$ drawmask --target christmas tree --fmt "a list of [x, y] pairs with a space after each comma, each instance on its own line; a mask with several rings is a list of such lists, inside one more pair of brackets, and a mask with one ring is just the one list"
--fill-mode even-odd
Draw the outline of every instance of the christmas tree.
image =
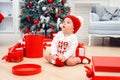
[[36, 34], [43, 32], [44, 32], [44, 35], [48, 37], [48, 32], [52, 32], [59, 31], [59, 25], [63, 18], [69, 14], [70, 12], [70, 7], [67, 5], [66, 0], [24, 0], [24, 4], [21, 7], [20, 21], [20, 25], [19, 27], [21, 32], [24, 33], [38, 33]]

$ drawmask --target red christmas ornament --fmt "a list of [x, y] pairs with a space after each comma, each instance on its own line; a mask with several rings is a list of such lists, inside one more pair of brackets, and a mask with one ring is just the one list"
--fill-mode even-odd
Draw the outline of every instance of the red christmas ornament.
[[49, 5], [51, 2], [52, 4], [54, 0], [48, 0]]
[[28, 33], [30, 32], [29, 29], [27, 29], [23, 32]]
[[30, 16], [28, 16], [27, 19], [30, 23]]
[[36, 29], [38, 30], [36, 31], [40, 31], [40, 27]]
[[4, 17], [0, 12], [0, 24], [4, 18]]
[[61, 14], [62, 12], [62, 10], [60, 9], [58, 9], [58, 13]]
[[62, 0], [62, 4], [64, 5], [65, 1], [66, 0]]
[[60, 16], [57, 14], [56, 13], [55, 18], [58, 18]]
[[30, 8], [31, 7], [33, 6], [33, 2], [31, 0], [29, 3]]
[[34, 20], [33, 21], [34, 24], [38, 24], [39, 22], [40, 21], [36, 19]]

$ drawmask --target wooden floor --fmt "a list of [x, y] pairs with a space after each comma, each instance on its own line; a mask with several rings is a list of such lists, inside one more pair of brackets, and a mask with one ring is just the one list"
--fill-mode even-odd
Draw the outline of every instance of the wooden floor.
[[[79, 64], [75, 66], [71, 66], [59, 67], [54, 66], [50, 64], [43, 58], [23, 58], [25, 59], [22, 62], [18, 63], [9, 63], [5, 61], [1, 60], [0, 61], [0, 80], [90, 80], [86, 77], [85, 70], [84, 66], [85, 64]], [[120, 47], [116, 47], [100, 46], [89, 46], [91, 47], [86, 46], [86, 57], [87, 55], [90, 59], [92, 55], [93, 56], [120, 56]], [[42, 66], [42, 72], [38, 74], [29, 76], [19, 76], [12, 74], [12, 72], [11, 71], [13, 66], [20, 64], [25, 64], [28, 63], [38, 64]], [[7, 46], [0, 46], [0, 58], [2, 58], [6, 53], [7, 55], [7, 51], [8, 47], [13, 46], [11, 45]], [[86, 64], [86, 65], [90, 66], [90, 64]]]

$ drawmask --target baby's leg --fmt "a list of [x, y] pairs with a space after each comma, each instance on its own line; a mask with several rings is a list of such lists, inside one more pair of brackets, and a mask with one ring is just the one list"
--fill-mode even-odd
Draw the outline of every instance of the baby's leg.
[[80, 58], [72, 56], [68, 58], [65, 63], [67, 64], [65, 65], [72, 66], [73, 66], [79, 63], [81, 63], [81, 62]]
[[49, 53], [45, 53], [45, 55], [44, 56], [47, 61], [51, 63], [52, 59], [52, 55]]

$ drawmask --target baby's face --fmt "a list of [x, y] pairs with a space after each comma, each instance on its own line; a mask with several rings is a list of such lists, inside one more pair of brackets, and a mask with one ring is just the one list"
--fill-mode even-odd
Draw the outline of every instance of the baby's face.
[[62, 31], [67, 34], [72, 33], [73, 33], [74, 28], [72, 20], [69, 18], [65, 18], [63, 23], [61, 27]]

